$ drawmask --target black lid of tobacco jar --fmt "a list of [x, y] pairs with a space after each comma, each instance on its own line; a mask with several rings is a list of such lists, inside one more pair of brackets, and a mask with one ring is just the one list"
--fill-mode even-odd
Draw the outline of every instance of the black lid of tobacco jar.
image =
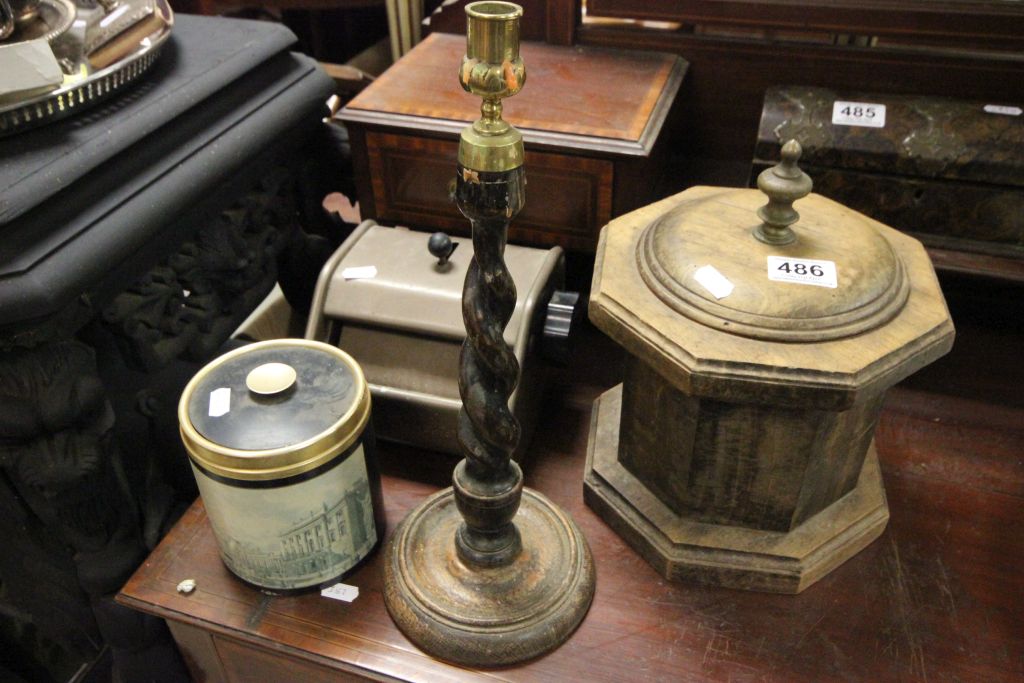
[[282, 339], [251, 344], [221, 356], [202, 369], [188, 384], [179, 403], [179, 419], [182, 438], [191, 457], [203, 468], [215, 474], [234, 479], [257, 480], [282, 479], [314, 470], [345, 451], [359, 439], [370, 417], [370, 393], [360, 367], [347, 353], [326, 344], [301, 339]]

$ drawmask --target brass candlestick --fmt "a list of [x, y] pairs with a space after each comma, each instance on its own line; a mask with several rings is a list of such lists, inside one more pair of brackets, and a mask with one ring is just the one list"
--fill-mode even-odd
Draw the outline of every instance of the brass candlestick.
[[521, 470], [510, 457], [519, 440], [519, 424], [507, 406], [518, 379], [518, 363], [502, 336], [516, 303], [515, 287], [503, 259], [509, 222], [523, 207], [525, 182], [522, 135], [501, 118], [501, 99], [519, 91], [525, 80], [525, 69], [519, 55], [519, 6], [505, 2], [476, 2], [468, 5], [467, 51], [458, 78], [465, 89], [482, 97], [481, 118], [461, 133], [455, 194], [459, 208], [472, 224], [474, 254], [464, 286], [463, 313], [467, 334], [460, 360], [460, 392], [463, 404], [459, 425], [459, 440], [466, 457], [453, 472], [453, 486], [426, 499], [396, 530], [386, 550], [384, 601], [397, 626], [419, 647], [437, 657], [469, 666], [499, 666], [537, 657], [562, 643], [583, 619], [593, 597], [595, 576], [590, 552], [584, 538], [568, 516], [538, 492], [523, 488]]

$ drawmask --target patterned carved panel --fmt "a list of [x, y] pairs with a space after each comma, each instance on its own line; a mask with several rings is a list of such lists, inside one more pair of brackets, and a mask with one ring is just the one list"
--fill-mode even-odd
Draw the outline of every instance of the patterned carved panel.
[[266, 177], [259, 186], [198, 230], [194, 239], [186, 243], [114, 299], [102, 312], [102, 320], [117, 335], [125, 355], [137, 367], [151, 371], [177, 358], [203, 361], [209, 358], [272, 288], [278, 276], [277, 256], [298, 230], [292, 179], [286, 170], [278, 169]]
[[[0, 553], [0, 630], [9, 647], [29, 653], [57, 678], [68, 663], [96, 656], [105, 640], [115, 648], [122, 646], [119, 607], [101, 607], [144, 557], [133, 500], [124, 480], [122, 463], [112, 440], [114, 417], [99, 379], [92, 349], [76, 341], [62, 341], [26, 349], [8, 349], [0, 363], [0, 533], [9, 552]], [[152, 634], [136, 632], [138, 650], [151, 643]], [[143, 617], [132, 615], [130, 628], [136, 629]]]

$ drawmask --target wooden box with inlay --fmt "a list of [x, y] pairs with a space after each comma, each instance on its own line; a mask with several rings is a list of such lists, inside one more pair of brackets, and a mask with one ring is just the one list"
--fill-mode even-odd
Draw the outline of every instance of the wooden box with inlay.
[[[525, 143], [529, 202], [510, 227], [511, 242], [593, 252], [600, 228], [614, 217], [649, 203], [665, 167], [668, 146], [661, 133], [686, 71], [686, 63], [676, 55], [551, 46], [537, 43], [522, 43], [521, 55], [532, 66], [520, 95], [504, 103], [504, 118], [522, 131]], [[461, 90], [452, 64], [459, 64], [466, 47], [464, 36], [433, 33], [350, 102], [338, 115], [349, 130], [362, 218], [466, 234], [468, 225], [448, 197], [448, 183], [453, 179], [459, 131], [479, 116], [479, 101]]]
[[819, 195], [809, 194], [811, 181], [796, 165], [800, 145], [790, 142], [783, 150], [783, 163], [764, 172], [757, 181], [770, 200], [757, 190], [697, 187], [616, 219], [602, 230], [589, 311], [592, 321], [629, 352], [623, 384], [602, 395], [594, 405], [585, 479], [585, 501], [666, 577], [773, 592], [797, 593], [855, 554], [883, 531], [889, 514], [872, 437], [888, 387], [949, 351], [955, 332], [929, 258], [918, 241]]

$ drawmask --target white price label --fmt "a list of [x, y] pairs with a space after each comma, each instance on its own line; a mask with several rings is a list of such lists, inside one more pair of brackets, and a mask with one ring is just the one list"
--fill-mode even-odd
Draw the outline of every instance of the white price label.
[[694, 275], [695, 279], [717, 299], [721, 299], [732, 293], [734, 286], [730, 281], [715, 268], [710, 265], [705, 265], [697, 270]]
[[1021, 107], [1001, 105], [989, 104], [983, 107], [984, 111], [991, 114], [997, 114], [1011, 116], [1020, 116], [1024, 111]]
[[769, 280], [817, 286], [831, 288], [837, 288], [837, 271], [835, 262], [824, 260], [805, 259], [775, 256], [767, 256], [767, 271]]
[[885, 127], [886, 109], [885, 104], [843, 101], [835, 101], [833, 106], [832, 121], [834, 125], [856, 126], [880, 128]]
[[351, 602], [357, 598], [359, 594], [359, 589], [355, 586], [347, 585], [342, 583], [338, 583], [321, 590], [321, 596], [343, 601], [347, 602]]
[[366, 279], [375, 278], [378, 272], [376, 266], [369, 266], [348, 267], [342, 270], [342, 276], [345, 280]]
[[228, 387], [222, 387], [212, 391], [209, 396], [209, 417], [219, 417], [227, 414], [230, 410], [231, 389]]

